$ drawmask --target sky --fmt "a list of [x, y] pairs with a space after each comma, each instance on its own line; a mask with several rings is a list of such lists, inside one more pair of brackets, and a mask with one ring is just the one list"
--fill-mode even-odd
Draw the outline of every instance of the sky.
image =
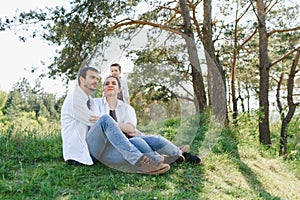
[[[49, 65], [55, 54], [56, 47], [47, 45], [46, 43], [39, 38], [29, 38], [25, 43], [20, 41], [17, 34], [13, 31], [5, 30], [7, 31], [0, 31], [0, 58], [1, 62], [0, 85], [0, 91], [8, 92], [12, 90], [13, 86], [24, 77], [29, 81], [33, 88], [35, 81], [41, 73], [46, 68], [47, 64]], [[69, 0], [28, 0], [24, 1], [18, 0], [11, 0], [0, 6], [0, 18], [5, 19], [5, 16], [12, 17], [16, 14], [16, 10], [19, 13], [25, 11], [33, 10], [37, 8], [53, 7], [59, 5], [69, 6]], [[132, 71], [133, 66], [132, 62], [124, 58], [124, 54], [120, 50], [118, 45], [121, 41], [112, 41], [116, 45], [111, 45], [109, 49], [106, 50], [109, 57], [104, 58], [108, 61], [104, 64], [108, 66], [111, 62], [119, 62], [122, 66], [125, 77], [127, 71], [128, 72]], [[62, 84], [62, 80], [42, 79], [41, 84], [45, 92], [52, 93], [59, 96], [64, 94], [66, 91], [66, 87]], [[32, 67], [42, 67], [41, 62], [45, 62], [46, 66], [35, 73], [31, 73]], [[105, 71], [105, 76], [110, 72]], [[105, 67], [106, 71], [109, 68]], [[68, 87], [72, 88], [72, 85]]]
[[[7, 92], [11, 91], [13, 86], [24, 77], [28, 79], [32, 87], [34, 86], [34, 81], [38, 78], [39, 72], [33, 74], [30, 71], [33, 66], [42, 66], [41, 62], [49, 63], [55, 54], [55, 47], [46, 44], [38, 38], [29, 39], [26, 43], [19, 41], [18, 35], [15, 34], [15, 31], [0, 31], [0, 58], [1, 62], [0, 85], [0, 90]], [[61, 4], [68, 1], [56, 0], [28, 0], [24, 1], [18, 0], [10, 0], [1, 5], [0, 10], [0, 18], [4, 19], [5, 16], [12, 17], [16, 12], [29, 11], [30, 9], [43, 8], [46, 6], [51, 7]], [[65, 88], [62, 84], [62, 80], [43, 79], [41, 82], [45, 92], [61, 95], [65, 93]]]

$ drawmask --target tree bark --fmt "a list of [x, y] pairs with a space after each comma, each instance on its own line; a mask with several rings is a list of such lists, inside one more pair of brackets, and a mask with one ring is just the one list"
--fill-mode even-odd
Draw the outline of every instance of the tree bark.
[[203, 28], [202, 33], [203, 31], [203, 44], [207, 63], [208, 73], [208, 83], [209, 93], [212, 104], [212, 109], [216, 119], [221, 121], [227, 124], [228, 122], [228, 115], [226, 95], [226, 84], [225, 75], [224, 71], [217, 58], [215, 54], [215, 50], [212, 37], [212, 26], [211, 11], [212, 7], [211, 4], [211, 0], [204, 0], [203, 3], [204, 13]]
[[276, 95], [276, 99], [277, 105], [279, 112], [281, 121], [282, 121], [284, 117], [282, 104], [280, 98], [280, 92], [281, 88], [284, 78], [284, 73], [281, 73], [279, 80], [277, 84]]
[[201, 112], [202, 112], [207, 105], [206, 95], [203, 78], [198, 55], [196, 44], [194, 38], [194, 36], [191, 23], [191, 19], [188, 8], [187, 1], [185, 0], [179, 0], [180, 4], [181, 12], [183, 19], [184, 23], [183, 25], [184, 29], [184, 33], [185, 33], [187, 37], [184, 37], [186, 43], [189, 56], [189, 60], [192, 67], [192, 79], [196, 101], [196, 111]]
[[238, 83], [238, 91], [239, 97], [238, 95], [237, 101], [239, 99], [241, 103], [241, 108], [243, 113], [245, 113], [245, 112], [244, 97], [243, 99], [241, 91], [242, 90], [241, 86], [241, 82], [240, 81], [236, 82]]
[[237, 104], [238, 100], [236, 97], [236, 90], [235, 86], [236, 78], [236, 67], [238, 51], [237, 43], [237, 39], [238, 29], [237, 31], [238, 25], [238, 21], [237, 16], [238, 8], [236, 11], [236, 15], [234, 33], [234, 39], [233, 56], [231, 70], [231, 89], [232, 95], [231, 93], [232, 100], [232, 104], [233, 114], [232, 112], [233, 123], [236, 123], [236, 121], [238, 114], [238, 108]]
[[259, 139], [262, 144], [269, 145], [271, 144], [270, 134], [269, 121], [269, 101], [268, 97], [269, 91], [269, 69], [270, 65], [268, 55], [268, 38], [265, 19], [265, 6], [263, 0], [257, 0], [257, 13], [259, 28], [258, 26], [259, 36], [259, 60], [260, 74], [259, 97], [259, 109], [263, 112], [259, 117]]

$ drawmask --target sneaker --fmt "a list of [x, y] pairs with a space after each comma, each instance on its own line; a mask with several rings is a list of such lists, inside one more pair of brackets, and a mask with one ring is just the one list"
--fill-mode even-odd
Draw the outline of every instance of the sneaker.
[[180, 164], [184, 162], [185, 162], [185, 157], [182, 155], [178, 156], [180, 157], [175, 161], [175, 163]]
[[191, 163], [191, 164], [195, 164], [197, 165], [201, 163], [201, 158], [195, 155], [193, 155], [187, 152], [183, 152], [183, 156], [185, 157], [185, 161]]
[[181, 156], [165, 156], [164, 159], [164, 163], [169, 164], [175, 163], [180, 164], [186, 161], [185, 160], [185, 159], [183, 155], [179, 155]]
[[153, 175], [156, 175], [161, 174], [167, 172], [170, 168], [170, 166], [161, 162], [160, 163], [156, 163], [154, 160], [149, 158], [145, 156], [142, 156], [142, 157], [138, 162], [137, 164], [139, 169], [137, 172], [138, 173]]
[[190, 152], [190, 145], [182, 145], [184, 146], [180, 146], [179, 149], [183, 152]]

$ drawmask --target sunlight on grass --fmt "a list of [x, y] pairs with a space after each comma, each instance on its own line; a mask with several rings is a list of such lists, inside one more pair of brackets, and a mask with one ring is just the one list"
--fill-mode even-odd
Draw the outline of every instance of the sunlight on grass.
[[[12, 130], [0, 133], [1, 166], [0, 171], [1, 175], [0, 184], [0, 199], [78, 199], [192, 199], [214, 199], [230, 200], [235, 199], [251, 200], [256, 199], [285, 199], [289, 200], [300, 199], [300, 193], [299, 160], [293, 159], [285, 161], [278, 157], [275, 145], [268, 149], [260, 145], [257, 141], [257, 132], [248, 120], [244, 121], [249, 124], [233, 130], [222, 130], [215, 145], [211, 147], [205, 158], [200, 166], [195, 166], [187, 163], [171, 165], [171, 170], [165, 174], [157, 176], [152, 176], [122, 172], [109, 168], [102, 164], [98, 163], [93, 166], [72, 166], [65, 163], [62, 157], [61, 137], [59, 131], [53, 131], [45, 132], [37, 130], [27, 131], [29, 130]], [[200, 151], [207, 128], [203, 125], [198, 131], [194, 141], [191, 145], [191, 152]], [[160, 126], [162, 133], [172, 139], [178, 128], [175, 120], [170, 120], [167, 126]]]

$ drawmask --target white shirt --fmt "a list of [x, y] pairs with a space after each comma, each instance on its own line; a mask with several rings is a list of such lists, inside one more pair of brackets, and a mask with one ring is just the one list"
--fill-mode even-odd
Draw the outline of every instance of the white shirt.
[[[136, 128], [137, 122], [136, 113], [133, 107], [130, 105], [120, 100], [117, 101], [117, 106], [115, 110], [117, 119], [118, 122], [123, 123], [130, 123], [134, 125]], [[101, 98], [94, 98], [94, 101], [95, 111], [97, 115], [101, 116], [104, 114], [108, 114], [109, 116], [109, 111], [110, 109], [105, 97]]]
[[119, 77], [119, 78], [121, 85], [121, 89], [123, 96], [123, 98], [126, 102], [129, 97], [129, 91], [127, 81], [126, 79]]
[[86, 103], [90, 97], [91, 105], [93, 109], [93, 101], [91, 97], [87, 96], [79, 86], [76, 86], [72, 93], [68, 94], [62, 106], [61, 113], [61, 119], [62, 131], [61, 129], [63, 148], [63, 156], [65, 161], [71, 159], [87, 165], [92, 165], [93, 163], [92, 159], [90, 156], [87, 143], [86, 142], [86, 134], [88, 130], [88, 126], [94, 125], [89, 121], [90, 116], [95, 114], [89, 110]]

